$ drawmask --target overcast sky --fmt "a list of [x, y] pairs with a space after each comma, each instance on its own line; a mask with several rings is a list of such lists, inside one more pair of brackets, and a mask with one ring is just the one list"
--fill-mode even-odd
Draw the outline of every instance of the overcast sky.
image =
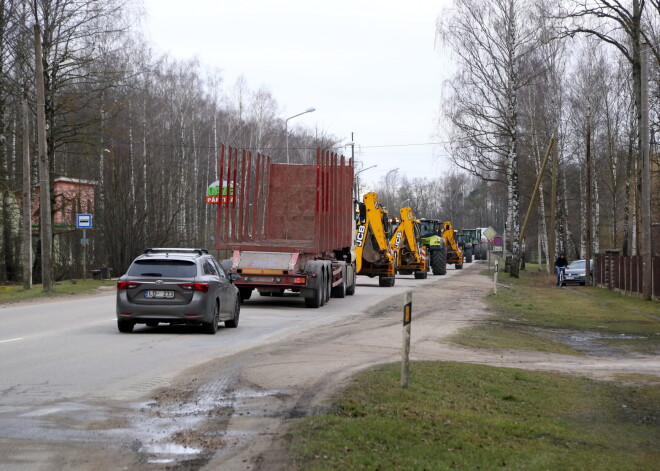
[[[232, 86], [239, 76], [244, 76], [250, 89], [267, 88], [282, 108], [283, 119], [313, 107], [317, 110], [289, 121], [290, 128], [300, 125], [319, 128], [349, 143], [353, 131], [358, 169], [379, 165], [360, 174], [366, 181], [377, 181], [393, 168], [410, 177], [437, 177], [451, 168], [440, 145], [429, 145], [442, 139], [436, 135], [443, 81], [449, 77], [450, 65], [435, 39], [435, 23], [443, 7], [451, 4], [450, 0], [334, 0], [144, 0], [146, 9], [146, 34], [160, 52], [165, 52], [179, 59], [199, 58], [202, 64], [222, 71], [226, 90]], [[350, 156], [350, 147], [344, 153]]]

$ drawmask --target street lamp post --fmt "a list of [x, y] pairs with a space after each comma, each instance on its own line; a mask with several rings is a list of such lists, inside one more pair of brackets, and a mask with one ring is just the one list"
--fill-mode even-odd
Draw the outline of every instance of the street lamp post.
[[289, 164], [290, 163], [289, 156], [288, 125], [288, 121], [294, 118], [302, 115], [308, 113], [314, 112], [315, 108], [311, 107], [306, 110], [302, 112], [292, 116], [288, 118], [286, 118], [285, 123], [286, 145], [286, 152], [287, 164]]
[[354, 189], [355, 199], [358, 200], [360, 195], [359, 194], [360, 189], [359, 186], [359, 174], [363, 172], [372, 168], [377, 167], [377, 163], [368, 167], [362, 169], [356, 172], [354, 178]]

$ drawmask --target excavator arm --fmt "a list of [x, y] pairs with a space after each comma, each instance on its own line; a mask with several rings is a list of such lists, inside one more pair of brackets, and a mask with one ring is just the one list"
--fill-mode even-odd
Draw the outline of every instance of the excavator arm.
[[395, 270], [395, 255], [388, 241], [388, 224], [387, 212], [378, 202], [377, 193], [371, 192], [363, 195], [363, 202], [358, 203], [355, 243], [356, 265], [356, 273], [371, 276], [378, 276], [384, 279], [382, 286], [389, 286], [393, 285]]
[[416, 233], [415, 219], [411, 207], [400, 208], [400, 216], [401, 220], [390, 240], [390, 245], [398, 254], [399, 266], [412, 265], [419, 266], [422, 271], [426, 269], [425, 264], [426, 258], [422, 251], [423, 250], [418, 241], [419, 237]]
[[459, 246], [457, 242], [457, 235], [458, 231], [453, 229], [451, 221], [445, 221], [443, 224], [443, 232], [442, 236], [448, 244], [447, 262], [455, 264], [456, 268], [462, 268], [463, 260], [463, 256], [462, 251]]

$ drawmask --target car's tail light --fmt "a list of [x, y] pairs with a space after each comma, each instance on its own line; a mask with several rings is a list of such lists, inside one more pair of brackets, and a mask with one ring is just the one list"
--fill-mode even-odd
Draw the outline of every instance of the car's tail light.
[[182, 289], [192, 291], [198, 291], [202, 292], [207, 293], [209, 289], [209, 283], [185, 283], [187, 284], [182, 284], [180, 285]]
[[129, 289], [133, 289], [138, 287], [142, 284], [141, 283], [126, 281], [118, 281], [117, 284], [117, 290]]
[[306, 278], [302, 277], [297, 277], [293, 278], [293, 283], [298, 284], [305, 284], [306, 282]]

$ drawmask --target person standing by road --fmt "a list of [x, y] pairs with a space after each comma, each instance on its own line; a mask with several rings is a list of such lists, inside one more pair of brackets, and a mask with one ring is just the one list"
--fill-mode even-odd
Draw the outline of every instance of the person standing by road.
[[557, 286], [561, 286], [562, 282], [563, 274], [568, 263], [564, 253], [561, 251], [559, 255], [555, 261], [555, 265], [557, 278]]

